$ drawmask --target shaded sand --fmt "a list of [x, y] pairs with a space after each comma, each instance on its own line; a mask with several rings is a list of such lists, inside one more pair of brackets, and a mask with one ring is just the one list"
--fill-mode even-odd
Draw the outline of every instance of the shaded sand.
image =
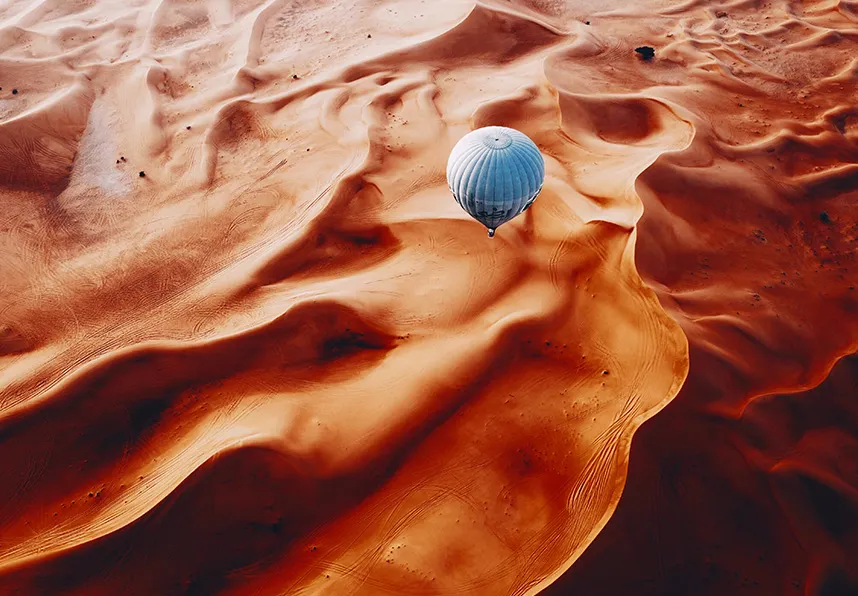
[[569, 81], [589, 77], [591, 88], [609, 93], [638, 89], [675, 101], [694, 114], [695, 139], [687, 151], [662, 156], [640, 176], [636, 186], [646, 209], [638, 227], [636, 267], [689, 337], [690, 374], [679, 396], [635, 435], [628, 482], [616, 513], [587, 551], [546, 594], [630, 595], [858, 595], [858, 367], [858, 267], [858, 11], [855, 2], [681, 2], [634, 21], [620, 13], [588, 16], [594, 25], [631, 45], [653, 45], [657, 57], [645, 74], [601, 52], [560, 63]]
[[[274, 1], [28, 2], [0, 6], [0, 260], [0, 592], [106, 594], [533, 594], [627, 594], [822, 593], [854, 580], [856, 466], [844, 453], [855, 452], [855, 363], [844, 359], [821, 386], [835, 362], [855, 350], [854, 278], [858, 33], [854, 3], [560, 2]], [[493, 240], [453, 202], [443, 177], [447, 154], [466, 131], [485, 125], [515, 126], [533, 138], [546, 157], [546, 186], [530, 212], [501, 227]], [[642, 44], [656, 48], [655, 60], [644, 62], [632, 50]], [[631, 440], [633, 432], [675, 397], [679, 397]]]
[[[543, 65], [570, 37], [538, 12], [450, 2], [443, 9], [415, 2], [14, 3], [2, 13], [1, 198], [4, 213], [0, 438], [0, 592], [105, 594], [320, 593], [534, 593], [567, 569], [609, 519], [624, 485], [632, 432], [676, 395], [688, 371], [687, 342], [635, 270], [635, 226], [642, 212], [634, 180], [662, 154], [687, 148], [694, 133], [686, 112], [668, 101], [629, 95], [620, 101], [632, 121], [613, 123]], [[450, 196], [444, 175], [448, 151], [470, 129], [491, 124], [516, 127], [532, 137], [546, 156], [548, 177], [536, 207], [488, 239], [484, 228], [466, 216]]]

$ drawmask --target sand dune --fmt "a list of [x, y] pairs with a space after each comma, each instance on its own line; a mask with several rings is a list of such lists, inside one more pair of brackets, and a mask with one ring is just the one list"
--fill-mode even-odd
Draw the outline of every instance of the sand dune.
[[[28, 594], [338, 594], [733, 593], [827, 593], [824, 582], [854, 585], [856, 479], [854, 416], [854, 278], [858, 52], [858, 11], [850, 2], [735, 3], [353, 0], [12, 1], [0, 8], [0, 260], [0, 592]], [[451, 198], [444, 175], [448, 151], [468, 130], [487, 125], [512, 126], [532, 137], [546, 158], [546, 185], [532, 209], [499, 229], [493, 240]], [[656, 58], [645, 62], [632, 51], [641, 44], [655, 47]]]

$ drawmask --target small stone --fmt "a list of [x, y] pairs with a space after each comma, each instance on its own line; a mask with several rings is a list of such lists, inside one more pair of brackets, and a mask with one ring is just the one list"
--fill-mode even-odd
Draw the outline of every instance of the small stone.
[[13, 89], [12, 92], [13, 95], [17, 95], [18, 94], [18, 90], [17, 89]]
[[648, 61], [654, 57], [655, 52], [654, 48], [647, 46], [641, 46], [634, 49], [634, 51], [640, 55], [642, 59]]
[[585, 25], [590, 25], [590, 21], [588, 20], [589, 21], [585, 21]]
[[299, 78], [297, 74], [293, 74], [292, 77], [293, 81], [294, 80], [300, 79]]
[[190, 126], [186, 126], [186, 130], [191, 130], [191, 126], [189, 125]]
[[143, 178], [144, 176], [145, 178], [145, 173], [144, 171], [140, 171], [139, 173], [139, 177]]
[[368, 34], [367, 37], [368, 39], [373, 37], [370, 35], [372, 34]]
[[827, 224], [831, 222], [830, 216], [829, 215], [826, 211], [822, 211], [819, 215], [819, 220], [823, 223]]

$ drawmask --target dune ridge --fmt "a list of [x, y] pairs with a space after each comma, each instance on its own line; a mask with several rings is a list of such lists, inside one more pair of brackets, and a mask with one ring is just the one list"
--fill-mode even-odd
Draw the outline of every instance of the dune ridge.
[[[834, 2], [715, 3], [691, 2], [661, 12], [663, 35], [648, 40], [667, 63], [652, 70], [670, 84], [662, 92], [689, 111], [697, 134], [687, 151], [663, 155], [639, 177], [636, 186], [645, 209], [638, 224], [637, 267], [671, 316], [681, 324], [691, 348], [689, 376], [678, 397], [635, 436], [628, 482], [615, 515], [577, 563], [544, 593], [557, 594], [850, 594], [858, 590], [854, 524], [848, 521], [856, 515], [855, 408], [846, 397], [854, 380], [856, 343], [855, 318], [856, 180], [853, 169], [858, 162], [854, 4]], [[604, 84], [636, 86], [627, 70]], [[676, 63], [683, 65], [682, 85], [670, 81]], [[613, 14], [611, 23], [619, 28], [625, 16]]]
[[[409, 594], [668, 593], [665, 585], [726, 587], [704, 575], [669, 576], [663, 558], [684, 556], [682, 540], [632, 550], [672, 523], [646, 515], [668, 479], [663, 468], [691, 453], [717, 455], [725, 448], [691, 435], [684, 424], [735, 445], [752, 435], [744, 465], [712, 466], [769, 521], [777, 516], [759, 480], [755, 500], [737, 487], [752, 462], [780, 483], [774, 498], [798, 517], [804, 477], [850, 495], [848, 472], [829, 470], [836, 444], [826, 437], [827, 463], [784, 456], [789, 440], [765, 422], [767, 415], [789, 417], [779, 399], [813, 411], [804, 395], [849, 386], [855, 337], [847, 322], [855, 304], [847, 268], [856, 235], [848, 204], [854, 193], [858, 116], [849, 87], [856, 79], [854, 6], [849, 3], [670, 3], [450, 0], [442, 8], [414, 0], [74, 2], [16, 0], [0, 9], [0, 209], [4, 211], [0, 311], [0, 473], [0, 591], [6, 593], [123, 594]], [[466, 131], [489, 124], [516, 127], [534, 139], [546, 158], [546, 187], [530, 211], [500, 228], [493, 241], [455, 205], [443, 179], [447, 153]], [[801, 583], [849, 578], [848, 531], [831, 540], [812, 521], [805, 532], [820, 548]], [[776, 568], [809, 548], [784, 546], [758, 590], [797, 581]], [[709, 528], [686, 494], [671, 501], [689, 528]], [[644, 63], [632, 50], [645, 42], [656, 47], [656, 60]], [[724, 550], [724, 568], [744, 569], [739, 550]], [[778, 46], [808, 58], [797, 65], [771, 53]], [[692, 553], [723, 533], [699, 530]], [[802, 277], [812, 266], [817, 297]]]

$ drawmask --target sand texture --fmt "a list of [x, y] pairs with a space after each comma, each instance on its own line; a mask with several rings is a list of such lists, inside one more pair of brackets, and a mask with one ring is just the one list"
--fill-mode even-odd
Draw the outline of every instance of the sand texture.
[[[595, 595], [852, 594], [858, 587], [858, 329], [855, 264], [858, 223], [858, 4], [844, 0], [715, 2], [511, 0], [6, 0], [0, 14], [0, 594], [172, 595], [579, 594]], [[466, 132], [489, 124], [516, 128], [534, 140], [545, 158], [545, 186], [530, 210], [499, 228], [493, 239], [452, 200], [444, 174], [449, 151]], [[656, 49], [650, 61], [633, 51], [642, 44]]]

